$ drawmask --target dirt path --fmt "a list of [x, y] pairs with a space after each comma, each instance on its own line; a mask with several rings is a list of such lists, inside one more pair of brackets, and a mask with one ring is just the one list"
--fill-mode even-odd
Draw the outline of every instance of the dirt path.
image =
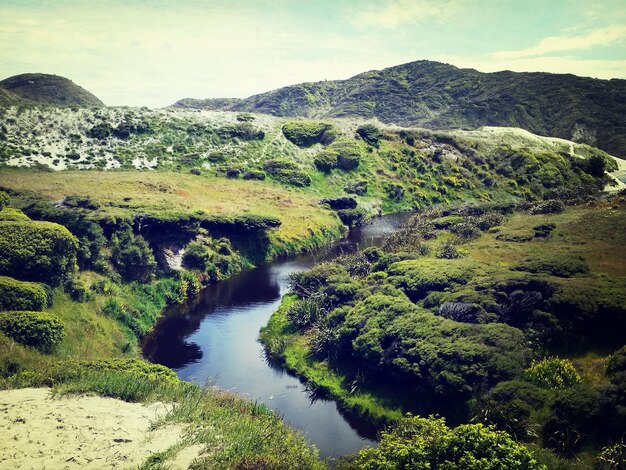
[[[153, 431], [149, 430], [150, 423], [167, 412], [167, 406], [162, 403], [148, 405], [129, 403], [114, 399], [90, 396], [76, 396], [52, 398], [48, 389], [43, 388], [0, 391], [0, 469], [71, 469], [78, 468], [107, 469], [124, 469], [135, 468], [153, 453], [165, 450], [180, 441], [184, 428], [180, 426], [170, 426]], [[197, 450], [190, 452], [186, 449], [173, 461], [167, 461], [171, 468], [186, 468], [197, 455]]]

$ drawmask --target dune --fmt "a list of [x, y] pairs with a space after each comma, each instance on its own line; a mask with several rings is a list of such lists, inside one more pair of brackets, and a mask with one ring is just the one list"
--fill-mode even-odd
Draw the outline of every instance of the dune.
[[[172, 425], [150, 430], [151, 423], [168, 412], [170, 406], [161, 402], [148, 405], [95, 396], [65, 396], [55, 399], [46, 387], [0, 391], [0, 427], [2, 434], [0, 441], [0, 468], [23, 469], [44, 469], [103, 468], [120, 469], [137, 468], [152, 454], [166, 450], [183, 439], [184, 426]], [[191, 446], [178, 453], [176, 457], [168, 462], [168, 468], [176, 469], [185, 468], [198, 456], [198, 446]]]

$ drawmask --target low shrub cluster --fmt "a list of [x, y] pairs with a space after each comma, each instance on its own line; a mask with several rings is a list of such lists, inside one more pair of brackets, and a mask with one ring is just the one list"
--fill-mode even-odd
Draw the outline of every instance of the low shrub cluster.
[[569, 360], [563, 359], [556, 357], [548, 357], [534, 364], [529, 368], [525, 370], [523, 375], [524, 379], [542, 388], [547, 388], [556, 389], [569, 387], [581, 382], [581, 378], [572, 364]]
[[325, 145], [329, 144], [335, 140], [337, 134], [332, 125], [320, 122], [298, 121], [288, 121], [282, 127], [282, 131], [285, 138], [296, 145], [302, 147], [309, 147], [318, 143]]
[[0, 331], [17, 342], [32, 347], [46, 353], [52, 352], [58, 346], [65, 336], [63, 323], [55, 316], [51, 314], [43, 312], [15, 311], [10, 312], [0, 312]]
[[366, 448], [354, 456], [343, 459], [336, 468], [340, 470], [353, 468], [366, 469], [433, 469], [438, 468], [452, 470], [478, 469], [485, 470], [546, 470], [546, 467], [538, 463], [529, 450], [514, 441], [507, 433], [479, 424], [467, 424], [452, 428], [447, 427], [443, 419], [414, 417], [409, 416], [381, 434], [381, 439], [377, 448]]
[[265, 171], [275, 178], [279, 182], [299, 187], [305, 187], [311, 185], [311, 179], [309, 175], [295, 163], [287, 160], [269, 160], [264, 165]]
[[47, 304], [47, 295], [43, 286], [38, 283], [18, 281], [8, 277], [0, 276], [0, 310], [12, 310], [41, 311]]
[[5, 275], [23, 280], [42, 282], [56, 286], [73, 273], [76, 268], [76, 256], [78, 245], [76, 238], [64, 227], [54, 223], [35, 221], [2, 221], [0, 225], [0, 275]]

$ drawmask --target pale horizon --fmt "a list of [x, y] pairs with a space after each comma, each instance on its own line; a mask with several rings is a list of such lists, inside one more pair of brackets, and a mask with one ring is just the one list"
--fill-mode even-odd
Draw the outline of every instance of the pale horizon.
[[163, 107], [183, 98], [243, 98], [293, 84], [340, 79], [418, 60], [430, 60], [486, 72], [502, 71], [566, 73], [602, 79], [626, 78], [626, 11], [623, 1], [607, 1], [593, 6], [578, 0], [557, 0], [547, 5], [541, 2], [510, 2], [455, 0], [301, 2], [256, 0], [235, 5], [226, 2], [194, 0], [172, 4], [162, 1], [108, 2], [106, 6], [74, 1], [0, 1], [0, 14], [4, 18], [0, 31], [0, 79], [23, 73], [48, 73], [66, 77], [96, 95], [109, 106], [134, 106]]

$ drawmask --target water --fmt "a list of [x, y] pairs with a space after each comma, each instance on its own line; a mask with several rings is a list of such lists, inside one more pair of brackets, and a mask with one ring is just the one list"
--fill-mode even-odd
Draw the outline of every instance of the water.
[[303, 385], [297, 378], [268, 364], [262, 356], [262, 346], [258, 341], [259, 330], [263, 327], [280, 304], [282, 296], [288, 291], [289, 274], [309, 268], [319, 261], [378, 244], [407, 220], [409, 214], [396, 214], [375, 219], [371, 224], [352, 230], [347, 237], [323, 252], [291, 256], [242, 273], [230, 279], [206, 288], [192, 305], [176, 306], [166, 311], [150, 336], [145, 339], [143, 349], [145, 356], [152, 361], [173, 368], [181, 379], [201, 384], [211, 383], [261, 402], [280, 413], [288, 424], [303, 431], [309, 441], [317, 446], [322, 458], [332, 458], [354, 452], [368, 445], [374, 445], [375, 430], [366, 423], [342, 413], [333, 401], [311, 400]]

